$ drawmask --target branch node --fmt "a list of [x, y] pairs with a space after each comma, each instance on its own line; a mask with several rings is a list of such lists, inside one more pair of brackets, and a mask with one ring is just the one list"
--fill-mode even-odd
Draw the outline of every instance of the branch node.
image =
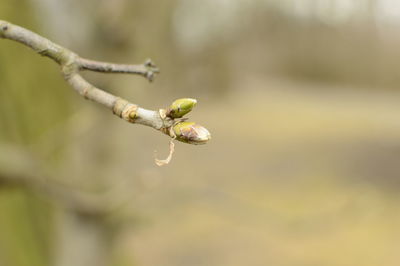
[[138, 107], [136, 105], [129, 103], [124, 108], [121, 115], [122, 119], [123, 119], [131, 123], [132, 123], [136, 122], [134, 121], [136, 117], [137, 109]]
[[114, 104], [113, 111], [113, 113], [120, 117], [121, 118], [131, 123], [135, 123], [135, 119], [137, 118], [137, 112], [138, 106], [127, 101], [121, 98], [118, 98]]
[[129, 103], [129, 102], [121, 98], [117, 98], [114, 104], [113, 109], [113, 113], [121, 118], [122, 118], [122, 113], [124, 109]]

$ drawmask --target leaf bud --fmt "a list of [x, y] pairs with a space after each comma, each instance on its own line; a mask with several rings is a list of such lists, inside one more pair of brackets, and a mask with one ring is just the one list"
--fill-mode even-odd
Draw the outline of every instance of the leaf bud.
[[179, 99], [175, 100], [167, 110], [167, 116], [173, 118], [173, 119], [182, 117], [191, 111], [195, 105], [196, 105], [197, 101], [196, 99], [188, 98], [181, 98], [183, 99]]
[[176, 139], [182, 142], [198, 145], [199, 144], [204, 144], [209, 140], [211, 139], [211, 136], [208, 130], [204, 127], [194, 122], [180, 122], [173, 126], [173, 130], [176, 136]]

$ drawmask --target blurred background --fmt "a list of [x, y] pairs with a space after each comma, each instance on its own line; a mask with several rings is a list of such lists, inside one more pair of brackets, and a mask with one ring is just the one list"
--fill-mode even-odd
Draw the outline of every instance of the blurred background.
[[[104, 89], [149, 109], [166, 108], [175, 98], [194, 97], [199, 101], [189, 118], [209, 128], [213, 139], [205, 146], [195, 146], [178, 143], [171, 165], [158, 168], [154, 163], [154, 151], [162, 158], [168, 154], [168, 138], [152, 129], [123, 122], [101, 105], [84, 100], [65, 83], [55, 63], [14, 42], [0, 39], [0, 266], [93, 266], [113, 265], [119, 266], [163, 265], [168, 266], [241, 266], [394, 265], [400, 264], [400, 163], [400, 74], [400, 3], [395, 0], [173, 0], [167, 1], [145, 0], [1, 0], [0, 18], [33, 30], [87, 58], [123, 63], [140, 63], [150, 56], [160, 68], [161, 73], [152, 84], [138, 76], [84, 73], [87, 79]], [[69, 198], [76, 194], [92, 199], [86, 208], [83, 200], [71, 205]], [[36, 181], [13, 182], [17, 178]]]

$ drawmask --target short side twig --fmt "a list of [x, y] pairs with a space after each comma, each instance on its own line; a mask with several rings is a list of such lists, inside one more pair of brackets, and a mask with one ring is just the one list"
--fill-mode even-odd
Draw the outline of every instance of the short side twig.
[[116, 73], [135, 74], [142, 75], [150, 81], [154, 80], [155, 75], [159, 73], [159, 69], [155, 65], [150, 59], [146, 60], [144, 64], [136, 65], [116, 64], [91, 60], [82, 58], [77, 59], [79, 65], [82, 70], [89, 70], [98, 72], [109, 73]]

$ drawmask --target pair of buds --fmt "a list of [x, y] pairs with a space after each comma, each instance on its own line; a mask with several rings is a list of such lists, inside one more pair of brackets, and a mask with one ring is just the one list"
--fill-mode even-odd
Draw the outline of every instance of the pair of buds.
[[171, 135], [181, 142], [198, 145], [200, 144], [204, 144], [212, 138], [208, 130], [204, 127], [194, 122], [188, 122], [183, 116], [190, 112], [196, 104], [197, 100], [189, 98], [182, 98], [174, 101], [171, 106], [167, 108], [166, 112], [166, 116], [177, 121], [174, 124], [171, 129]]

